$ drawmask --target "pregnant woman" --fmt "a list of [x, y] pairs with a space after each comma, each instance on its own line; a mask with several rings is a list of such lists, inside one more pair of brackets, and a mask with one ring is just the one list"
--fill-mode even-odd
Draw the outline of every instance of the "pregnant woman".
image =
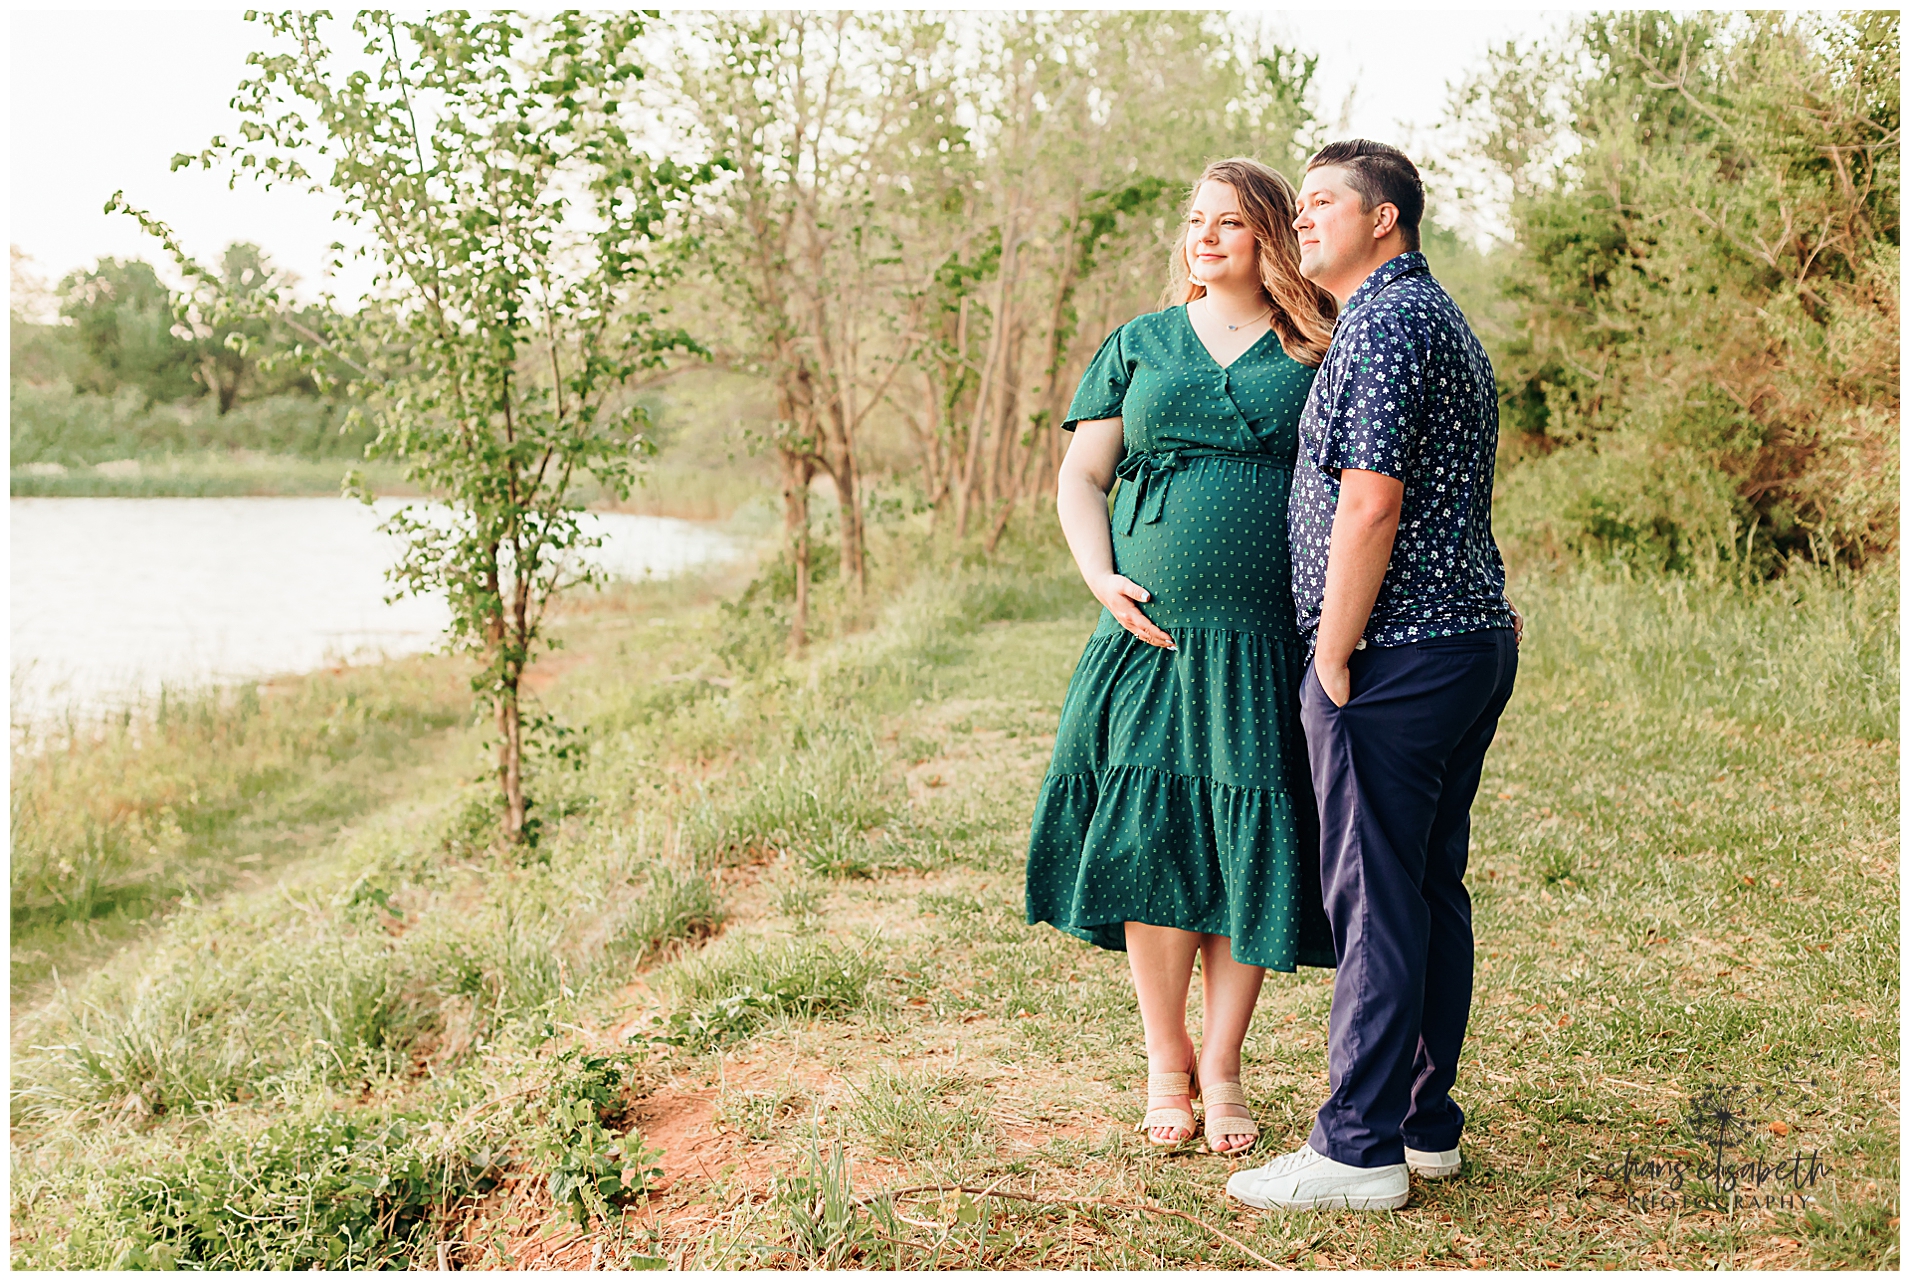
[[[1246, 1151], [1258, 1135], [1239, 1082], [1241, 1052], [1265, 970], [1332, 964], [1331, 937], [1319, 902], [1317, 825], [1296, 699], [1305, 656], [1296, 634], [1287, 543], [1287, 500], [1301, 410], [1333, 331], [1334, 300], [1300, 276], [1293, 188], [1275, 171], [1248, 159], [1212, 163], [1196, 182], [1172, 262], [1171, 307], [1131, 320], [1107, 338], [1082, 380], [1063, 425], [1075, 434], [1060, 471], [1057, 511], [1080, 572], [1105, 609], [1073, 675], [1032, 827], [1026, 886], [1028, 918], [1130, 956], [1149, 1062], [1147, 1140], [1173, 1148], [1196, 1136], [1192, 1099], [1203, 1098], [1208, 1148], [1232, 1156]], [[1188, 990], [1196, 955], [1204, 983], [1199, 1059], [1185, 1024]], [[1108, 491], [1120, 479], [1110, 521]]]

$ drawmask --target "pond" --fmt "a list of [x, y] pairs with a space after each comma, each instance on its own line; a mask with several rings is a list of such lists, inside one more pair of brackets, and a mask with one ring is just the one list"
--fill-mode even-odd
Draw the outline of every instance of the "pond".
[[[87, 713], [176, 688], [311, 669], [339, 661], [363, 662], [427, 649], [437, 642], [449, 615], [441, 599], [407, 599], [387, 604], [384, 570], [395, 560], [399, 544], [376, 528], [403, 500], [380, 500], [375, 510], [341, 498], [17, 498], [10, 500], [11, 575], [10, 606], [12, 721], [36, 721], [72, 709]], [[591, 556], [615, 577], [666, 576], [740, 555], [741, 544], [718, 529], [667, 518], [601, 512], [587, 518], [606, 543]]]

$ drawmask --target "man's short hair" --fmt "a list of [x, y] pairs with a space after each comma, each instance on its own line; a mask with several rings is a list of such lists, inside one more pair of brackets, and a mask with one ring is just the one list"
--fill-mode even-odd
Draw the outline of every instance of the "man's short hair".
[[1379, 204], [1392, 203], [1398, 211], [1397, 223], [1408, 251], [1420, 248], [1419, 226], [1424, 212], [1424, 189], [1418, 170], [1403, 151], [1389, 145], [1364, 139], [1351, 139], [1327, 144], [1308, 161], [1306, 168], [1308, 172], [1320, 167], [1333, 166], [1346, 170], [1348, 184], [1361, 198], [1363, 211], [1370, 211]]

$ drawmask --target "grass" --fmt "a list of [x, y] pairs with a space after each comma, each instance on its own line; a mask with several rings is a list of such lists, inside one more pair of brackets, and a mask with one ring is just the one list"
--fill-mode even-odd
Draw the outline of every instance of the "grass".
[[70, 721], [51, 729], [15, 730], [10, 789], [12, 982], [15, 998], [38, 989], [60, 959], [94, 955], [133, 936], [147, 919], [184, 900], [205, 901], [248, 879], [253, 881], [333, 841], [338, 829], [399, 796], [442, 756], [446, 734], [469, 718], [468, 694], [457, 670], [442, 661], [419, 658], [213, 692], [167, 696], [104, 721]]
[[[36, 384], [15, 379], [10, 392], [10, 494], [15, 497], [157, 497], [318, 496], [339, 494], [347, 470], [357, 470], [379, 494], [414, 494], [399, 464], [363, 457], [371, 432], [362, 426], [347, 430], [344, 404], [291, 393], [241, 403], [222, 416], [209, 398], [176, 404], [150, 403], [134, 388], [110, 396], [76, 391], [64, 383]], [[731, 520], [743, 511], [754, 528], [777, 520], [772, 466], [746, 449], [745, 425], [768, 412], [756, 379], [716, 370], [694, 370], [641, 398], [651, 420], [647, 434], [668, 453], [643, 467], [635, 490], [622, 500], [586, 479], [575, 496], [596, 508], [700, 520]]]
[[[1052, 539], [1012, 535], [995, 558], [902, 531], [885, 536], [867, 603], [822, 586], [824, 639], [798, 664], [773, 657], [774, 608], [737, 610], [735, 580], [634, 586], [573, 611], [543, 694], [582, 750], [539, 768], [540, 844], [527, 853], [491, 849], [478, 732], [429, 719], [423, 666], [349, 673], [361, 704], [388, 680], [385, 718], [366, 716], [336, 756], [311, 750], [344, 685], [246, 708], [213, 705], [169, 729], [73, 742], [45, 779], [16, 767], [16, 863], [22, 790], [41, 807], [31, 831], [81, 831], [88, 795], [120, 777], [153, 815], [193, 779], [214, 824], [146, 864], [122, 841], [123, 883], [160, 885], [300, 825], [268, 877], [194, 881], [107, 955], [70, 925], [46, 929], [45, 965], [61, 977], [14, 1001], [14, 1263], [20, 1267], [437, 1265], [582, 1267], [651, 1259], [688, 1267], [1297, 1267], [1895, 1267], [1898, 1263], [1896, 595], [1887, 573], [1855, 582], [1810, 577], [1736, 596], [1602, 573], [1523, 578], [1514, 593], [1532, 621], [1519, 682], [1476, 808], [1472, 872], [1481, 968], [1459, 1094], [1469, 1113], [1465, 1172], [1391, 1214], [1268, 1214], [1224, 1202], [1225, 1160], [1151, 1153], [1132, 1134], [1146, 1069], [1124, 959], [1021, 921], [1020, 851], [1069, 673], [1093, 610]], [[1271, 975], [1246, 1050], [1245, 1083], [1270, 1152], [1298, 1144], [1325, 1089], [1326, 974]], [[1705, 1148], [1693, 1102], [1727, 1102], [1738, 1161], [1816, 1157], [1817, 1173], [1788, 1205], [1667, 1206], [1674, 1162], [1695, 1173]], [[352, 809], [299, 808], [358, 767], [392, 781]], [[424, 731], [411, 773], [378, 756]], [[922, 1185], [993, 1190], [885, 1194]]]
[[237, 405], [223, 416], [209, 398], [178, 404], [148, 403], [144, 393], [131, 387], [111, 396], [71, 390], [66, 384], [38, 385], [17, 381], [10, 385], [10, 465], [16, 470], [31, 466], [76, 470], [127, 461], [230, 454], [240, 452], [341, 463], [361, 456], [368, 437], [363, 427], [347, 431], [343, 405], [303, 395], [279, 395]]
[[66, 468], [59, 464], [27, 464], [10, 470], [11, 497], [200, 497], [335, 496], [341, 493], [346, 472], [356, 467], [378, 493], [412, 493], [397, 466], [344, 459], [316, 459], [252, 452], [211, 452], [122, 460], [91, 466]]

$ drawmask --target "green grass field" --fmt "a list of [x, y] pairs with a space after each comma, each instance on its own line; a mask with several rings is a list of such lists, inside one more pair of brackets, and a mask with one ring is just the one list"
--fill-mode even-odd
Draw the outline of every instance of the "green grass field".
[[[1466, 1171], [1387, 1215], [1257, 1213], [1224, 1202], [1225, 1159], [1151, 1153], [1134, 1132], [1146, 1069], [1124, 959], [1021, 922], [1021, 848], [1069, 671], [1092, 624], [1091, 603], [1052, 541], [1010, 542], [993, 566], [899, 534], [881, 548], [869, 604], [824, 601], [839, 629], [799, 664], [773, 659], [772, 619], [735, 607], [740, 580], [656, 584], [579, 604], [543, 690], [580, 749], [539, 767], [536, 849], [492, 849], [480, 734], [458, 716], [444, 659], [309, 677], [279, 699], [210, 701], [166, 727], [136, 717], [47, 761], [14, 756], [13, 1264], [17, 1266], [896, 1267], [1894, 1267], [1898, 1265], [1897, 597], [1889, 570], [1852, 584], [1808, 575], [1746, 595], [1589, 573], [1516, 582], [1532, 630], [1477, 811], [1472, 875], [1482, 967], [1459, 1095], [1469, 1114]], [[1248, 1044], [1245, 1083], [1270, 1153], [1298, 1144], [1325, 1089], [1326, 973], [1271, 976]], [[1714, 1205], [1717, 1126], [1740, 1185]], [[90, 899], [60, 869], [99, 851]]]

